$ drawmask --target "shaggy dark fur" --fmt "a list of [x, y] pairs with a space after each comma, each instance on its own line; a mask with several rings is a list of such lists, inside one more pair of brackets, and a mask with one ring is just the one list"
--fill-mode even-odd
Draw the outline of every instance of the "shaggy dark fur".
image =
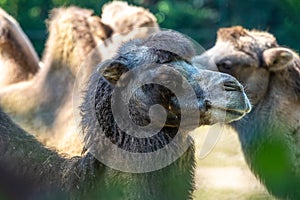
[[[163, 147], [176, 135], [178, 128], [174, 128], [164, 127], [160, 133], [150, 138], [134, 138], [119, 129], [117, 124], [115, 124], [110, 103], [113, 86], [96, 72], [92, 76], [84, 103], [82, 106], [83, 118], [82, 122], [85, 138], [85, 145], [87, 149], [92, 148], [93, 150], [97, 149], [97, 154], [105, 150], [102, 137], [107, 137], [121, 148], [127, 151], [145, 153], [154, 151]], [[105, 168], [108, 174], [112, 174], [112, 177], [119, 177], [110, 182], [109, 189], [117, 199], [190, 199], [194, 188], [194, 148], [192, 144], [185, 154], [175, 162], [166, 168], [153, 172], [142, 174], [134, 174], [118, 172], [109, 168]], [[131, 69], [147, 63], [156, 63], [160, 64], [178, 60], [188, 60], [194, 55], [193, 48], [187, 40], [178, 34], [170, 32], [167, 33], [163, 32], [155, 35], [146, 40], [137, 40], [127, 44], [120, 48], [119, 53], [113, 60], [113, 62], [120, 63]], [[151, 105], [162, 102], [155, 102], [148, 101], [143, 103], [148, 104], [146, 108], [139, 106], [130, 111], [138, 114], [141, 110], [146, 109]], [[148, 118], [140, 114], [136, 122], [141, 125], [149, 123]], [[170, 96], [165, 92], [165, 103], [170, 104]], [[96, 107], [96, 116], [99, 123], [95, 123], [92, 113]], [[153, 99], [162, 99], [162, 96], [156, 98], [154, 95], [159, 95], [151, 93]], [[185, 142], [191, 143], [191, 137], [184, 141]], [[178, 51], [170, 53], [169, 49]], [[161, 36], [164, 40], [157, 41]], [[142, 51], [143, 56], [137, 55]], [[95, 102], [91, 101], [95, 96]], [[172, 48], [176, 46], [183, 48]], [[143, 99], [136, 97], [140, 101]]]

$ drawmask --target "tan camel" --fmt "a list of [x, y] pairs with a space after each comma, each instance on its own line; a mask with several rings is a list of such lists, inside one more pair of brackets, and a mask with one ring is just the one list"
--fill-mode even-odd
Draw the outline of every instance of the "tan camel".
[[27, 37], [21, 28], [16, 20], [0, 8], [0, 72], [0, 88], [1, 88], [14, 83], [31, 79], [39, 70], [39, 59], [32, 45]]
[[[0, 91], [0, 104], [7, 113], [23, 128], [27, 131], [35, 135], [41, 141], [48, 146], [53, 147], [64, 153], [72, 155], [79, 155], [82, 150], [82, 146], [74, 116], [73, 97], [74, 84], [76, 79], [77, 73], [80, 72], [80, 86], [79, 90], [82, 90], [81, 85], [85, 83], [86, 79], [81, 77], [88, 77], [93, 69], [101, 60], [112, 57], [118, 48], [123, 42], [136, 37], [147, 36], [147, 31], [142, 34], [129, 33], [121, 38], [117, 37], [107, 40], [112, 34], [116, 35], [109, 26], [104, 24], [98, 16], [93, 16], [93, 11], [74, 7], [64, 8], [54, 9], [51, 13], [51, 17], [48, 22], [49, 32], [49, 37], [46, 44], [46, 49], [42, 61], [44, 66], [32, 80], [8, 86]], [[143, 15], [149, 15], [152, 23], [157, 25], [155, 19], [151, 13], [145, 10]], [[107, 6], [113, 6], [118, 2], [113, 2]], [[124, 9], [131, 8], [127, 5]], [[133, 16], [138, 13], [132, 12]], [[138, 25], [131, 27], [140, 27]]]
[[253, 105], [253, 110], [245, 117], [241, 120], [230, 124], [238, 133], [242, 148], [246, 159], [251, 169], [264, 184], [270, 193], [281, 199], [300, 199], [300, 80], [300, 60], [298, 55], [290, 49], [277, 44], [276, 39], [272, 34], [256, 30], [250, 31], [239, 26], [236, 27], [222, 28], [218, 31], [218, 36], [215, 46], [202, 55], [194, 58], [194, 63], [199, 63], [211, 69], [230, 74], [237, 78], [244, 86], [247, 94]]

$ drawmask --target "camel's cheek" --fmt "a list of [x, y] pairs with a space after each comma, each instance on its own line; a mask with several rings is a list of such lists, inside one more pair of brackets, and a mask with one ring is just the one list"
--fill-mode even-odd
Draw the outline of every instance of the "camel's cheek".
[[240, 81], [244, 87], [247, 95], [249, 98], [251, 103], [255, 105], [258, 101], [262, 99], [264, 95], [267, 91], [269, 82], [269, 73], [267, 70], [258, 68], [249, 68], [249, 69], [237, 71], [234, 75]]

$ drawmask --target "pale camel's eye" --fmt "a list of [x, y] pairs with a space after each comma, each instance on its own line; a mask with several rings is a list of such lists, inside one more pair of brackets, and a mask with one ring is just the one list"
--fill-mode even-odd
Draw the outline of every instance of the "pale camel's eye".
[[233, 66], [231, 61], [229, 60], [222, 60], [216, 63], [216, 64], [219, 70], [222, 71], [227, 70], [225, 71], [231, 70]]

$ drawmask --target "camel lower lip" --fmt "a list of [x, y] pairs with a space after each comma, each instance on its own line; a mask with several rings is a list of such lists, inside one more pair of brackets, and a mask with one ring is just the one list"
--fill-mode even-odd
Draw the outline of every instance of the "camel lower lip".
[[214, 106], [213, 108], [212, 106], [213, 113], [215, 116], [217, 122], [221, 122], [230, 123], [234, 121], [236, 121], [244, 117], [247, 112], [246, 110], [227, 108], [229, 107], [218, 107]]
[[239, 110], [226, 110], [226, 114], [225, 121], [228, 123], [239, 120], [247, 113], [245, 112], [243, 112]]
[[246, 113], [244, 111], [238, 110], [232, 110], [226, 109], [226, 111], [225, 109], [226, 113], [234, 115], [243, 115]]
[[234, 109], [230, 108], [232, 109], [222, 107], [214, 106], [211, 107], [215, 109], [221, 110], [229, 114], [238, 115], [244, 115], [246, 113], [248, 112], [246, 110]]

